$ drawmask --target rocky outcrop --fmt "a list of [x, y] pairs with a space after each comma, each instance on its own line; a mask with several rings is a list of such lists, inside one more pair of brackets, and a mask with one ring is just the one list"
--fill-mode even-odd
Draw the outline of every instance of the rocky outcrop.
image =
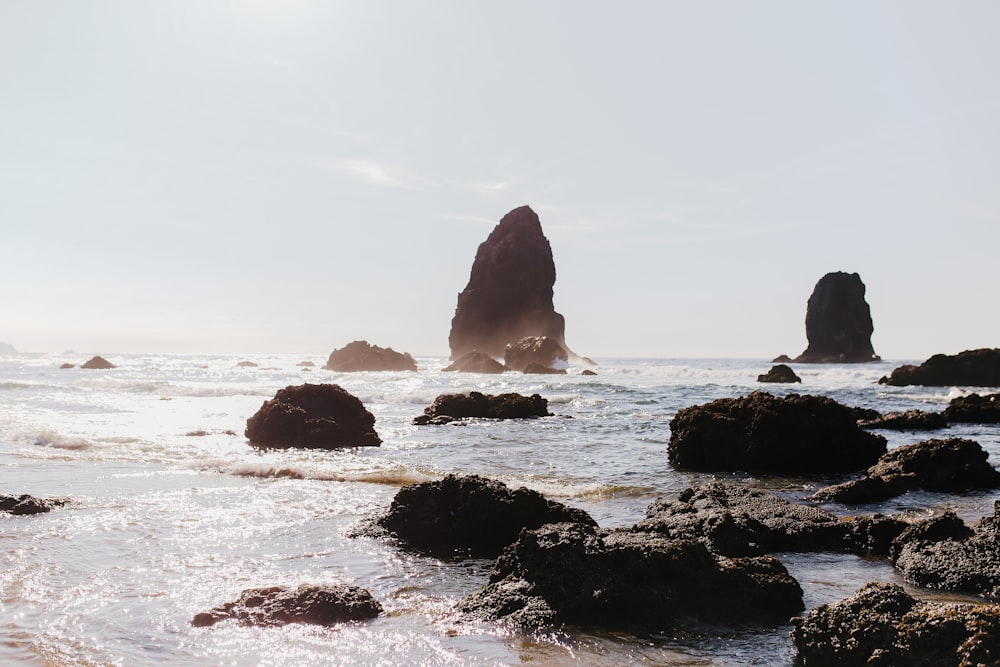
[[255, 362], [247, 360], [243, 360], [236, 364], [237, 367], [246, 368], [256, 368], [260, 365]]
[[534, 374], [557, 375], [566, 375], [567, 371], [564, 369], [559, 369], [545, 366], [535, 363], [531, 363], [521, 371], [525, 374]]
[[936, 354], [918, 366], [912, 365], [904, 365], [894, 369], [888, 377], [882, 377], [878, 383], [894, 386], [918, 385], [923, 386], [967, 386], [1000, 387], [1000, 348], [982, 349], [963, 351], [956, 355]]
[[688, 623], [739, 624], [763, 624], [784, 621], [802, 608], [802, 590], [780, 562], [771, 556], [730, 559], [712, 554], [700, 540], [677, 540], [627, 529], [603, 530], [579, 523], [559, 523], [522, 531], [516, 542], [505, 549], [493, 567], [488, 585], [460, 602], [459, 610], [476, 620], [501, 621], [530, 631], [558, 624], [594, 626], [604, 629], [643, 628], [660, 631]]
[[[441, 480], [405, 486], [396, 494], [387, 513], [374, 519], [372, 524], [411, 548], [430, 553], [451, 555], [458, 554], [494, 558], [508, 545], [515, 541], [522, 530], [536, 528], [547, 523], [576, 522], [592, 526], [597, 525], [586, 512], [547, 499], [539, 493], [523, 487], [512, 490], [501, 482], [474, 475], [466, 476], [449, 475]], [[357, 534], [379, 534], [363, 525]]]
[[942, 413], [928, 412], [917, 410], [911, 410], [904, 412], [887, 413], [871, 419], [863, 419], [859, 421], [859, 426], [868, 429], [901, 430], [934, 430], [947, 428], [949, 422]]
[[297, 386], [289, 386], [278, 391], [273, 399], [265, 402], [255, 415], [248, 419], [245, 434], [252, 445], [267, 448], [286, 448], [293, 447], [325, 449], [379, 445], [381, 440], [374, 429], [375, 418], [363, 405], [361, 401], [338, 385], [328, 384], [304, 384]]
[[504, 362], [508, 369], [524, 372], [528, 372], [528, 368], [535, 367], [542, 368], [544, 373], [549, 370], [556, 371], [556, 364], [568, 362], [568, 353], [555, 339], [545, 336], [529, 336], [507, 345], [504, 354]]
[[111, 369], [116, 368], [116, 366], [101, 356], [95, 356], [81, 365], [81, 368], [86, 369]]
[[484, 353], [474, 350], [464, 354], [448, 366], [442, 370], [450, 373], [455, 371], [472, 373], [495, 374], [506, 372], [507, 368], [497, 360]]
[[518, 419], [551, 416], [547, 408], [547, 400], [536, 393], [528, 397], [515, 393], [506, 393], [498, 395], [487, 395], [474, 391], [466, 394], [443, 394], [438, 396], [431, 405], [424, 409], [424, 414], [415, 417], [412, 424], [419, 425], [433, 424], [438, 425], [466, 418], [510, 419]]
[[833, 272], [825, 275], [817, 283], [807, 303], [806, 330], [808, 345], [806, 350], [793, 361], [797, 363], [860, 363], [880, 360], [872, 348], [871, 337], [874, 329], [869, 306], [865, 299], [865, 286], [857, 273]]
[[801, 664], [808, 666], [869, 667], [965, 667], [1000, 664], [1000, 607], [986, 604], [955, 604], [917, 601], [896, 584], [870, 583], [852, 596], [834, 605], [821, 605], [802, 618], [796, 618], [792, 636]]
[[956, 397], [950, 401], [949, 406], [943, 411], [943, 416], [948, 422], [963, 423], [995, 424], [1000, 423], [1000, 394], [991, 394], [983, 396], [974, 393], [969, 395]]
[[801, 379], [790, 367], [784, 364], [779, 364], [774, 366], [765, 374], [758, 375], [757, 382], [766, 383], [800, 383]]
[[848, 472], [872, 466], [886, 450], [886, 439], [862, 430], [857, 424], [858, 412], [827, 397], [793, 394], [780, 398], [759, 390], [741, 398], [726, 398], [680, 410], [670, 422], [669, 461], [674, 467], [702, 471], [740, 471], [783, 474]]
[[294, 589], [278, 587], [247, 589], [243, 591], [236, 601], [224, 604], [208, 612], [198, 613], [190, 623], [197, 627], [211, 626], [220, 621], [233, 620], [243, 625], [272, 626], [299, 623], [329, 626], [339, 623], [372, 619], [381, 614], [382, 607], [367, 590], [354, 586], [344, 585], [316, 586], [302, 585]]
[[75, 368], [75, 364], [69, 363], [67, 362], [60, 365], [60, 369], [70, 369]]
[[18, 496], [10, 496], [0, 495], [0, 511], [14, 515], [31, 515], [49, 512], [54, 508], [62, 506], [70, 502], [65, 499], [41, 499], [25, 494]]
[[973, 489], [1000, 488], [1000, 473], [987, 461], [988, 455], [977, 441], [958, 438], [934, 439], [894, 449], [881, 456], [878, 462], [868, 469], [866, 477], [822, 489], [813, 494], [811, 500], [849, 504], [880, 502], [913, 490], [921, 489], [934, 492], [961, 492]]
[[416, 362], [410, 354], [397, 352], [391, 348], [384, 348], [370, 344], [366, 341], [361, 340], [352, 342], [342, 348], [334, 350], [329, 356], [327, 363], [323, 367], [324, 369], [341, 372], [384, 371], [417, 371]]
[[564, 347], [565, 318], [553, 309], [553, 289], [556, 273], [550, 245], [543, 233], [538, 216], [526, 205], [509, 212], [479, 247], [472, 268], [468, 285], [459, 295], [449, 337], [452, 360], [472, 350], [478, 350], [494, 358], [502, 357], [508, 344], [529, 336], [547, 336]]

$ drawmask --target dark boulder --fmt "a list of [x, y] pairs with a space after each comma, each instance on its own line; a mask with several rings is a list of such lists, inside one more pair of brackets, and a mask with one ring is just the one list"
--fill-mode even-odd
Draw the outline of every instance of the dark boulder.
[[991, 394], [983, 396], [974, 393], [969, 395], [956, 397], [950, 401], [949, 406], [943, 411], [943, 416], [948, 422], [963, 423], [995, 424], [1000, 423], [1000, 394]]
[[116, 368], [116, 366], [101, 356], [94, 356], [89, 360], [82, 364], [80, 368], [87, 369], [111, 369]]
[[793, 361], [787, 354], [782, 354], [772, 360], [772, 363], [783, 364], [792, 363]]
[[222, 605], [208, 612], [198, 613], [190, 623], [197, 627], [211, 626], [220, 621], [230, 619], [244, 625], [263, 626], [274, 626], [292, 623], [314, 624], [327, 626], [345, 622], [367, 620], [377, 617], [382, 611], [382, 607], [366, 589], [348, 585], [314, 586], [302, 585], [294, 589], [278, 587], [247, 589], [243, 591], [236, 601]]
[[599, 375], [594, 371], [590, 369], [584, 369], [581, 373], [582, 376], [594, 376]]
[[558, 362], [567, 362], [569, 353], [555, 339], [545, 336], [528, 336], [506, 346], [504, 354], [504, 362], [508, 369], [524, 372], [528, 372], [529, 367], [540, 367], [544, 369], [552, 369]]
[[807, 303], [806, 323], [807, 349], [793, 361], [800, 363], [860, 363], [880, 360], [872, 348], [871, 337], [874, 329], [869, 306], [865, 299], [865, 286], [857, 273], [833, 272], [825, 275], [817, 283]]
[[[512, 490], [501, 482], [474, 475], [464, 476], [449, 475], [441, 480], [405, 486], [395, 496], [388, 511], [371, 522], [373, 526], [396, 538], [402, 543], [418, 551], [446, 555], [471, 555], [483, 557], [495, 557], [508, 545], [515, 541], [522, 530], [536, 528], [547, 523], [576, 522], [592, 526], [597, 525], [586, 512], [547, 499], [539, 493], [523, 487]], [[363, 526], [358, 534], [376, 533]]]
[[62, 506], [70, 502], [65, 499], [41, 499], [25, 494], [18, 496], [10, 496], [0, 495], [0, 511], [14, 515], [33, 515], [48, 512], [54, 508]]
[[341, 372], [383, 371], [417, 371], [416, 362], [410, 354], [397, 352], [391, 348], [384, 348], [370, 344], [366, 341], [352, 341], [345, 347], [332, 351], [323, 369]]
[[894, 386], [918, 385], [923, 386], [969, 386], [1000, 387], [1000, 348], [983, 348], [961, 352], [956, 355], [936, 354], [918, 366], [912, 365], [904, 365], [894, 369], [888, 377], [882, 377], [878, 383]]
[[457, 359], [471, 350], [478, 350], [494, 358], [502, 357], [508, 344], [529, 336], [548, 336], [565, 348], [564, 337], [565, 324], [563, 316], [554, 311], [553, 294], [556, 272], [550, 244], [544, 235], [538, 217], [530, 207], [522, 206], [509, 212], [479, 247], [472, 268], [468, 285], [459, 295], [449, 337], [451, 359]]
[[886, 449], [885, 438], [864, 431], [857, 424], [857, 411], [826, 397], [794, 394], [781, 398], [759, 391], [744, 397], [719, 399], [710, 403], [681, 409], [670, 422], [671, 433], [668, 448], [669, 461], [673, 467], [705, 471], [741, 471], [778, 474], [847, 472], [871, 466]]
[[861, 420], [859, 424], [862, 428], [871, 429], [900, 430], [934, 430], [947, 428], [949, 422], [942, 413], [928, 412], [917, 410], [911, 410], [904, 412], [887, 413], [874, 418]]
[[779, 561], [771, 556], [729, 559], [712, 554], [701, 541], [670, 539], [660, 535], [626, 529], [602, 530], [579, 523], [560, 523], [525, 531], [498, 557], [487, 586], [461, 601], [458, 609], [476, 620], [499, 621], [534, 630], [561, 623], [610, 629], [646, 628], [659, 631], [688, 623], [737, 624], [781, 623], [802, 609], [802, 590]]
[[1000, 473], [987, 461], [988, 453], [975, 441], [958, 438], [935, 439], [896, 448], [881, 456], [876, 464], [868, 469], [866, 477], [818, 490], [810, 499], [818, 501], [852, 504], [879, 502], [913, 490], [921, 489], [934, 492], [959, 492], [976, 489], [1000, 488]]
[[976, 665], [1000, 665], [1000, 607], [986, 604], [959, 604], [919, 601], [909, 595], [899, 585], [884, 583], [869, 583], [852, 596], [834, 605], [821, 605], [803, 617], [793, 619], [792, 637], [800, 663], [807, 666], [872, 667], [969, 667]]
[[536, 374], [559, 375], [564, 375], [568, 373], [565, 369], [560, 369], [544, 366], [540, 364], [532, 363], [525, 367], [522, 371], [525, 374]]
[[763, 383], [800, 383], [801, 379], [790, 367], [784, 364], [774, 365], [766, 374], [757, 375], [757, 381]]
[[547, 400], [536, 393], [528, 397], [515, 393], [506, 393], [498, 395], [488, 395], [473, 391], [466, 394], [443, 394], [438, 396], [431, 405], [424, 409], [424, 414], [417, 416], [412, 423], [416, 425], [441, 424], [465, 418], [511, 419], [518, 419], [551, 416], [547, 408]]
[[477, 350], [473, 350], [464, 354], [442, 370], [448, 372], [463, 372], [489, 374], [498, 374], [506, 372], [507, 368], [497, 360], [490, 356]]
[[267, 448], [283, 448], [294, 447], [327, 449], [379, 445], [381, 440], [374, 429], [375, 418], [356, 397], [336, 384], [304, 384], [297, 386], [289, 386], [278, 391], [273, 399], [265, 402], [255, 415], [248, 419], [245, 434], [252, 445]]

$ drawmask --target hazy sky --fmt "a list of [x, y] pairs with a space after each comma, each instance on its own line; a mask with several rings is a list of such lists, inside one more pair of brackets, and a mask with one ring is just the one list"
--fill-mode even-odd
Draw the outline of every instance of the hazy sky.
[[1000, 344], [997, 255], [1000, 250], [1000, 2], [736, 1], [556, 2], [209, 0], [153, 1], [0, 0], [0, 338], [23, 351], [297, 352], [323, 355], [357, 338], [419, 354], [446, 354], [450, 322], [478, 246], [508, 210], [527, 203], [539, 213], [556, 261], [555, 306], [567, 319], [567, 343], [587, 356], [768, 357], [805, 350], [805, 304], [818, 278], [830, 271], [858, 272], [867, 286], [877, 354], [893, 360]]

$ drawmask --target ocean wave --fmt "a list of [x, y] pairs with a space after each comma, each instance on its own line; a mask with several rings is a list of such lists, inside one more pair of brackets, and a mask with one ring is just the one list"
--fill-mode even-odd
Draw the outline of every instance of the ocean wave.
[[27, 442], [35, 446], [69, 450], [84, 450], [92, 448], [93, 444], [86, 439], [76, 436], [71, 436], [63, 435], [49, 429], [45, 429], [33, 434], [23, 434], [16, 440]]
[[265, 463], [241, 462], [230, 464], [223, 464], [211, 466], [214, 471], [235, 476], [267, 479], [280, 478], [338, 482], [359, 482], [395, 486], [401, 486], [439, 479], [440, 475], [431, 475], [415, 470], [374, 470], [352, 471], [318, 469], [312, 466], [295, 464], [285, 465], [272, 465]]

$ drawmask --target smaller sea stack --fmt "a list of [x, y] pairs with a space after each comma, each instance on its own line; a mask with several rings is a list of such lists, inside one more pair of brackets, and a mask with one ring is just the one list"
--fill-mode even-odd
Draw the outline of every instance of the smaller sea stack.
[[866, 287], [857, 273], [835, 272], [827, 274], [820, 279], [808, 301], [806, 319], [807, 349], [793, 361], [800, 363], [861, 363], [881, 360], [874, 352], [871, 339], [874, 329], [869, 306], [865, 299]]

